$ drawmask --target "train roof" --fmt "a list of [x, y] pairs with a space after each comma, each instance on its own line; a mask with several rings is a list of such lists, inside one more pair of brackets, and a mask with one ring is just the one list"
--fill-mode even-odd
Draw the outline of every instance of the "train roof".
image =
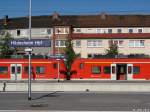
[[[64, 59], [59, 59], [52, 58], [48, 59], [31, 59], [31, 61], [42, 61], [40, 62], [45, 61], [55, 61], [62, 60]], [[28, 61], [28, 59], [9, 59], [1, 58], [0, 60], [1, 62], [6, 61], [20, 61], [18, 62], [23, 61]]]
[[150, 61], [150, 58], [79, 58], [76, 60], [81, 62], [84, 61], [89, 61], [93, 62], [98, 61], [117, 61], [115, 62], [124, 61], [134, 61], [132, 62], [142, 61], [147, 62], [145, 61]]

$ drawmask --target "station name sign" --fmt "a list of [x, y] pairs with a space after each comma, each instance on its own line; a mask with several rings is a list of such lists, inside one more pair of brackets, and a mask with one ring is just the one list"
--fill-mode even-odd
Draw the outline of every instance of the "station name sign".
[[48, 39], [32, 39], [30, 40], [26, 39], [22, 40], [14, 39], [10, 41], [9, 44], [11, 47], [51, 47], [51, 41]]

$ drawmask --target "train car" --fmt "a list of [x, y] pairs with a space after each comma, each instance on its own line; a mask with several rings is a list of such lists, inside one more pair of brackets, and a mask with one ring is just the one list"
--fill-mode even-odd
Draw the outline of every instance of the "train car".
[[150, 80], [150, 59], [121, 59], [116, 58], [112, 59], [76, 59], [72, 65], [71, 72], [71, 79], [91, 79], [112, 80]]
[[[31, 62], [31, 75], [32, 79], [36, 80], [37, 79], [44, 80], [42, 79], [47, 79], [47, 80], [51, 79], [55, 79], [59, 78], [61, 79], [65, 79], [66, 75], [65, 76], [66, 70], [66, 68], [63, 60], [51, 59], [32, 59]], [[28, 79], [28, 59], [0, 59], [0, 80], [24, 80]], [[58, 75], [58, 70], [60, 71]]]

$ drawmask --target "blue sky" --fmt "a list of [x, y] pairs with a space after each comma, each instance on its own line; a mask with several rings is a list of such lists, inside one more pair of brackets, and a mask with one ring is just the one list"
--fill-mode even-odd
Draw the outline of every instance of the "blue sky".
[[[150, 14], [150, 0], [32, 0], [32, 14], [35, 15], [49, 15], [53, 13], [55, 11], [59, 12], [59, 13], [64, 15], [68, 14], [72, 15], [81, 14], [98, 14], [102, 12], [105, 12], [113, 14]], [[28, 15], [29, 1], [30, 0], [0, 0], [0, 18], [3, 18], [4, 15], [9, 15], [9, 17], [27, 16]]]

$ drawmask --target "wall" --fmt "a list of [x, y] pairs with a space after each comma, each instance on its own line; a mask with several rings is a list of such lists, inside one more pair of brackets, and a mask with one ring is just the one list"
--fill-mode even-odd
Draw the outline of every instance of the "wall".
[[[122, 33], [129, 33], [128, 30], [130, 28], [132, 28], [134, 33], [138, 33], [138, 29], [142, 29], [143, 31], [143, 33], [150, 33], [150, 27], [121, 27], [113, 28], [115, 27], [110, 27], [108, 28], [74, 28], [74, 33], [108, 33], [108, 29], [112, 29], [112, 33], [118, 33], [117, 30], [118, 29], [122, 29]], [[77, 29], [81, 29], [81, 32], [77, 32]], [[99, 29], [101, 30], [98, 30]]]
[[[74, 49], [77, 54], [80, 53], [82, 58], [87, 58], [87, 55], [90, 54], [105, 54], [106, 52], [106, 48], [107, 50], [109, 46], [108, 42], [109, 44], [109, 39], [102, 39], [102, 47], [90, 47], [92, 48], [87, 47], [87, 39], [82, 39], [81, 42], [81, 47], [76, 47], [75, 45], [75, 41], [77, 40], [73, 40], [74, 45]], [[118, 48], [119, 52], [119, 53], [128, 54], [149, 54], [150, 56], [150, 39], [144, 39], [145, 43], [145, 46], [143, 47], [129, 47], [129, 39], [119, 39], [125, 41], [123, 42], [123, 46]], [[137, 39], [131, 39], [134, 40], [139, 40]], [[96, 40], [98, 40], [97, 38]], [[117, 38], [116, 40], [118, 40]]]

